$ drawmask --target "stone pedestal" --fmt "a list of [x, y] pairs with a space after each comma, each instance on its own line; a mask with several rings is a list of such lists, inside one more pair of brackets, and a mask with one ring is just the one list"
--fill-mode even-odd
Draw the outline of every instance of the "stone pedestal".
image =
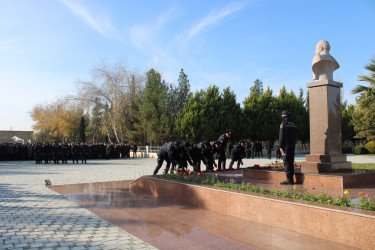
[[340, 88], [342, 87], [342, 83], [331, 80], [318, 80], [307, 84], [309, 91], [310, 130], [310, 155], [306, 155], [306, 160], [302, 164], [302, 172], [322, 173], [351, 171], [351, 163], [346, 161], [346, 155], [342, 155], [341, 136], [341, 121], [340, 98]]

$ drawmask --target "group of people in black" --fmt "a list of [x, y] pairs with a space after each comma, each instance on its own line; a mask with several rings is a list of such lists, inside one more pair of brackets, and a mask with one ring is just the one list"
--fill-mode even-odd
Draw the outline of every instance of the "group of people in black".
[[[115, 143], [50, 143], [29, 143], [25, 144], [15, 143], [4, 143], [0, 145], [0, 160], [30, 160], [35, 159], [36, 164], [40, 164], [44, 161], [45, 164], [52, 162], [56, 164], [60, 163], [68, 163], [68, 161], [87, 163], [87, 159], [108, 159], [129, 158], [131, 149], [135, 158], [138, 148], [135, 143], [132, 148], [128, 143], [115, 144]], [[213, 171], [215, 166], [219, 170], [226, 170], [226, 149], [231, 136], [232, 131], [228, 130], [215, 141], [211, 142], [207, 141], [198, 143], [188, 142], [182, 144], [178, 141], [173, 141], [165, 144], [159, 149], [158, 154], [157, 165], [153, 174], [156, 175], [165, 161], [167, 165], [164, 173], [177, 170], [187, 171], [188, 163], [192, 166], [195, 172], [201, 172], [201, 162], [206, 166], [206, 172]], [[293, 178], [294, 174], [293, 164], [296, 139], [296, 127], [292, 120], [289, 112], [286, 110], [282, 112], [282, 122], [280, 126], [279, 141], [275, 146], [271, 141], [266, 145], [268, 158], [271, 158], [271, 150], [275, 148], [277, 158], [282, 158], [285, 164], [287, 180], [281, 183], [285, 185], [294, 184]], [[246, 157], [253, 157], [262, 155], [262, 145], [255, 142], [247, 143], [246, 139], [241, 139], [237, 145], [230, 144], [229, 149], [231, 160], [229, 166], [230, 170], [237, 161], [237, 168], [243, 165], [242, 158]], [[214, 159], [215, 154], [218, 160], [218, 165]]]
[[[216, 166], [218, 171], [226, 169], [226, 157], [225, 153], [232, 131], [228, 130], [218, 138], [217, 141], [211, 142], [207, 141], [198, 143], [187, 142], [181, 145], [179, 141], [172, 141], [163, 145], [158, 152], [157, 165], [153, 173], [156, 176], [164, 161], [166, 162], [165, 175], [169, 172], [179, 171], [186, 172], [188, 164], [192, 166], [195, 172], [201, 172], [201, 162], [206, 166], [206, 172], [212, 172]], [[293, 164], [296, 139], [296, 125], [292, 122], [290, 113], [286, 110], [282, 112], [282, 122], [280, 126], [279, 136], [279, 140], [275, 147], [277, 156], [283, 159], [286, 170], [286, 180], [280, 183], [284, 185], [294, 185], [294, 168]], [[230, 154], [231, 160], [228, 169], [232, 169], [234, 163], [237, 162], [237, 169], [243, 164], [242, 160], [245, 155], [246, 149], [250, 149], [256, 151], [256, 145], [254, 142], [250, 143], [250, 147], [245, 139], [241, 139], [238, 144], [233, 145], [230, 149]], [[271, 141], [266, 145], [268, 157], [271, 158], [271, 152], [274, 146]], [[218, 160], [218, 164], [215, 163], [214, 157], [215, 153]], [[260, 144], [260, 151], [262, 151], [262, 147]]]
[[47, 143], [49, 142], [41, 143], [28, 143], [24, 144], [20, 143], [6, 143], [0, 144], [0, 160], [4, 161], [19, 160], [35, 160], [36, 164], [41, 164], [43, 161], [45, 164], [54, 163], [56, 164], [61, 163], [68, 163], [68, 160], [72, 160], [73, 164], [78, 162], [87, 163], [87, 159], [109, 159], [130, 158], [131, 152], [133, 150], [133, 157], [136, 157], [136, 153], [139, 147], [135, 144], [131, 146], [127, 143], [115, 144], [117, 143]]
[[[178, 141], [172, 141], [163, 145], [158, 152], [157, 166], [156, 167], [153, 174], [156, 175], [162, 166], [163, 162], [166, 161], [166, 167], [164, 173], [173, 172], [177, 170], [182, 171], [187, 171], [188, 164], [190, 164], [195, 172], [200, 172], [202, 162], [206, 168], [206, 172], [212, 172], [215, 166], [219, 171], [226, 169], [226, 156], [225, 152], [232, 133], [229, 129], [215, 141], [211, 142], [207, 141], [198, 143], [188, 142], [182, 144]], [[244, 156], [246, 145], [247, 143], [245, 139], [241, 139], [238, 144], [232, 145], [230, 152], [231, 161], [228, 167], [231, 169], [236, 161], [238, 169], [242, 163], [243, 164], [242, 160]], [[218, 160], [217, 165], [214, 159], [215, 153]]]
[[273, 144], [273, 142], [271, 140], [268, 142], [263, 146], [261, 142], [259, 141], [252, 141], [246, 145], [246, 158], [250, 159], [251, 158], [253, 159], [257, 157], [263, 157], [263, 148], [265, 147], [267, 154], [267, 156], [270, 160], [273, 149], [275, 151], [276, 159], [281, 159], [281, 155], [279, 143]]

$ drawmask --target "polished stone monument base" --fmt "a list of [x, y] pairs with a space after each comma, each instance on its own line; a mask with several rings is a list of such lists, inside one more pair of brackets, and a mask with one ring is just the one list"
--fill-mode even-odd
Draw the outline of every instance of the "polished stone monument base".
[[[325, 191], [329, 192], [329, 189], [338, 189], [357, 188], [375, 184], [374, 183], [375, 177], [375, 171], [363, 172], [330, 173], [301, 173], [298, 168], [295, 173], [294, 180], [296, 184], [302, 185], [306, 187], [319, 187], [321, 186], [328, 190]], [[270, 182], [279, 183], [285, 180], [285, 172], [277, 171], [259, 170], [247, 169], [243, 169], [243, 176], [244, 180], [250, 180], [265, 181]]]
[[306, 155], [306, 161], [302, 162], [301, 172], [306, 173], [326, 173], [351, 172], [352, 169], [351, 162], [346, 161], [346, 155], [339, 154], [335, 155], [317, 155], [309, 154], [311, 155]]
[[130, 184], [130, 193], [134, 196], [145, 194], [166, 198], [174, 202], [181, 202], [187, 205], [251, 221], [289, 230], [296, 232], [334, 241], [339, 243], [348, 245], [352, 247], [373, 249], [375, 245], [375, 238], [372, 236], [375, 229], [375, 212], [361, 210], [337, 206], [314, 203], [303, 201], [252, 193], [248, 193], [237, 190], [232, 190], [201, 185], [195, 185], [162, 179], [153, 177], [143, 177], [131, 183]]
[[[113, 182], [104, 182], [64, 185], [50, 187], [72, 201], [85, 208], [116, 226], [159, 249], [167, 250], [184, 249], [213, 249], [217, 250], [226, 249], [246, 250], [255, 249], [309, 249], [330, 250], [334, 249], [351, 250], [352, 246], [334, 241], [320, 238], [265, 224], [247, 220], [241, 217], [236, 217], [218, 212], [190, 205], [185, 202], [176, 202], [171, 199], [174, 195], [160, 195], [156, 196], [148, 194], [142, 191], [159, 185], [149, 182], [134, 182], [136, 190], [141, 185], [141, 189], [136, 192], [129, 193], [129, 181], [115, 181]], [[262, 215], [263, 206], [259, 211], [244, 206], [243, 210], [254, 215]], [[181, 197], [187, 196], [191, 197], [200, 196], [202, 192], [192, 193], [188, 186]], [[368, 237], [366, 233], [357, 235], [354, 241], [362, 241], [362, 237]], [[272, 213], [272, 218], [285, 217], [281, 212]], [[168, 185], [171, 189], [168, 193], [173, 194], [180, 190]], [[138, 242], [134, 242], [134, 248], [139, 248]], [[235, 200], [231, 199], [232, 203], [236, 204]], [[215, 206], [219, 209], [223, 206]], [[161, 185], [166, 184], [161, 181]]]

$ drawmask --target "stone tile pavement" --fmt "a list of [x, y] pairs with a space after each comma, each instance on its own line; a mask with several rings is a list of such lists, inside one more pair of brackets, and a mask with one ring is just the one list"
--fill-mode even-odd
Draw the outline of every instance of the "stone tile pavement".
[[128, 159], [126, 160], [92, 161], [87, 164], [74, 164], [60, 165], [49, 164], [36, 165], [31, 161], [7, 162], [0, 162], [0, 249], [154, 249], [150, 245], [112, 225], [87, 210], [82, 208], [50, 189], [45, 187], [44, 180], [48, 178], [54, 185], [132, 179], [151, 173], [154, 167], [155, 159]]
[[[114, 226], [87, 210], [82, 208], [45, 186], [44, 179], [50, 179], [53, 185], [84, 183], [109, 181], [130, 180], [152, 173], [156, 165], [156, 159], [135, 158], [137, 159], [111, 160], [92, 160], [85, 164], [46, 164], [37, 165], [32, 161], [0, 162], [0, 249], [153, 249], [153, 247], [130, 234]], [[256, 164], [267, 164], [276, 159], [270, 160], [262, 158], [244, 159], [244, 165], [248, 166]], [[375, 162], [375, 157], [365, 158], [351, 158], [349, 155], [348, 160], [353, 162], [370, 163]], [[305, 155], [296, 155], [296, 161], [303, 161]]]

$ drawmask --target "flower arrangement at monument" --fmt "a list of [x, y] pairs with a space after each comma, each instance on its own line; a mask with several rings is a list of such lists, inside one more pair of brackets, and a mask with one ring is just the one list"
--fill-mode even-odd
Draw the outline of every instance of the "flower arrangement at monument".
[[[369, 194], [364, 195], [363, 193], [359, 193], [360, 196], [358, 204], [354, 204], [351, 198], [348, 190], [345, 190], [343, 195], [338, 194], [336, 198], [334, 198], [324, 193], [319, 194], [309, 193], [307, 187], [303, 190], [296, 189], [296, 186], [285, 188], [281, 185], [274, 185], [272, 189], [267, 189], [260, 185], [253, 183], [243, 183], [239, 184], [235, 178], [229, 179], [224, 176], [219, 178], [219, 174], [207, 174], [184, 172], [181, 171], [176, 174], [163, 174], [162, 177], [167, 179], [171, 179], [196, 184], [211, 185], [217, 187], [227, 188], [236, 190], [240, 190], [248, 192], [259, 193], [274, 196], [296, 199], [297, 200], [303, 200], [317, 203], [326, 204], [356, 208], [373, 211], [375, 211], [375, 206], [374, 201]], [[315, 190], [315, 186], [310, 189]]]
[[[283, 163], [281, 162], [276, 161], [275, 163], [273, 162], [271, 162], [271, 164], [263, 166], [261, 166], [258, 164], [256, 164], [252, 167], [248, 167], [247, 169], [261, 170], [274, 171], [285, 171], [285, 167]], [[296, 165], [298, 164], [294, 163], [294, 169], [299, 168], [302, 166], [300, 165]]]

